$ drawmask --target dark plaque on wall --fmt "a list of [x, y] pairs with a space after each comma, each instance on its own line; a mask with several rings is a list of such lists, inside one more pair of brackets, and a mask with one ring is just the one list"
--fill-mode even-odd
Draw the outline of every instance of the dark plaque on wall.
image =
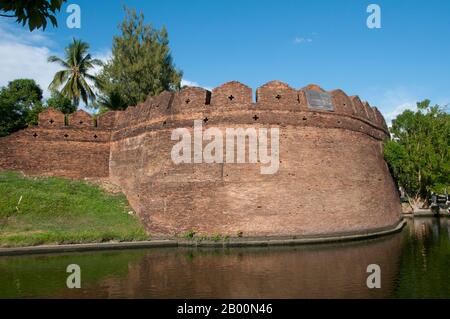
[[334, 111], [331, 95], [327, 93], [313, 90], [306, 90], [306, 96], [308, 104], [308, 108], [312, 110]]

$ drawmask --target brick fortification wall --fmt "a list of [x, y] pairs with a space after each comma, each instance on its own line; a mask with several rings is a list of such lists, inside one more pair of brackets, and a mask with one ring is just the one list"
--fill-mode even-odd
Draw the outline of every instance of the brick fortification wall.
[[[44, 173], [74, 177], [108, 177], [114, 182], [120, 185], [149, 232], [155, 236], [165, 236], [192, 230], [205, 234], [235, 235], [242, 232], [244, 236], [267, 235], [317, 236], [367, 232], [395, 227], [400, 220], [400, 203], [395, 186], [383, 158], [382, 141], [389, 136], [386, 124], [380, 112], [356, 96], [350, 97], [340, 90], [327, 92], [315, 85], [296, 90], [281, 82], [273, 81], [257, 89], [254, 104], [250, 88], [238, 82], [229, 82], [209, 92], [200, 88], [188, 87], [177, 93], [165, 92], [139, 105], [120, 112], [109, 112], [100, 117], [95, 128], [87, 113], [79, 112], [71, 117], [66, 127], [60, 113], [52, 111], [42, 114], [37, 128], [30, 128], [0, 140], [0, 168], [22, 170], [33, 173]], [[226, 128], [280, 128], [279, 169], [274, 175], [261, 175], [259, 164], [216, 163], [174, 164], [171, 158], [171, 150], [176, 141], [171, 140], [172, 131], [177, 128], [185, 128], [192, 132], [195, 120], [203, 120], [203, 130], [213, 126], [224, 132]]]
[[39, 126], [31, 127], [0, 139], [0, 169], [20, 170], [30, 174], [66, 176], [73, 178], [96, 177], [109, 177], [109, 160], [111, 131], [115, 114], [110, 112], [99, 117], [96, 125], [91, 115], [81, 110], [69, 115], [66, 120], [63, 113], [50, 109], [39, 115]]

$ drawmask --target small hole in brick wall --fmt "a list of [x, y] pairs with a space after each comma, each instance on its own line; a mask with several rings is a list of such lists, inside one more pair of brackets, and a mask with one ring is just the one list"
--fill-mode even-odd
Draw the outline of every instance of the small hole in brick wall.
[[66, 139], [69, 135], [68, 134], [64, 134], [64, 136]]
[[81, 125], [85, 122], [82, 121], [80, 121], [79, 124]]
[[190, 99], [186, 99], [185, 102], [187, 104], [191, 103], [190, 102]]
[[305, 117], [303, 117], [303, 121], [306, 121], [308, 119]]
[[203, 120], [204, 123], [206, 124], [209, 120], [206, 116]]
[[339, 120], [339, 121], [336, 122], [339, 124], [343, 123]]
[[280, 96], [279, 94], [274, 97], [278, 100], [282, 99], [281, 98], [281, 94]]
[[38, 136], [37, 133], [34, 133], [33, 136], [35, 138]]
[[99, 137], [96, 135], [94, 135], [94, 139], [97, 139]]
[[256, 114], [253, 118], [256, 122], [259, 118]]
[[51, 118], [49, 122], [51, 123], [49, 124], [51, 124], [55, 123], [54, 122], [53, 118], [52, 120]]
[[168, 123], [165, 121], [164, 120], [163, 125], [166, 125]]
[[235, 96], [231, 95], [227, 98], [231, 101], [233, 101], [234, 97]]

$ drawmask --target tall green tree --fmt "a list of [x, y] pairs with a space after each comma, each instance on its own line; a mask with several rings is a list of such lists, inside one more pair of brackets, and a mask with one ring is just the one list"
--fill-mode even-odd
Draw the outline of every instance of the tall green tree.
[[128, 105], [135, 105], [146, 100], [148, 95], [156, 95], [165, 90], [176, 90], [180, 88], [182, 72], [176, 69], [173, 62], [169, 47], [168, 34], [165, 28], [159, 30], [155, 29], [150, 25], [144, 23], [144, 16], [141, 12], [138, 16], [135, 10], [125, 8], [126, 14], [125, 18], [120, 27], [121, 35], [113, 37], [112, 57], [104, 67], [100, 76], [103, 85], [102, 90], [107, 97], [112, 94], [119, 95], [124, 102]]
[[10, 82], [6, 87], [1, 88], [0, 93], [0, 136], [4, 136], [12, 133], [18, 130], [25, 128], [27, 124], [31, 125], [37, 123], [37, 114], [43, 109], [42, 104], [42, 89], [36, 84], [34, 80], [28, 79], [19, 79]]
[[53, 80], [49, 86], [49, 89], [53, 90], [57, 90], [62, 86], [60, 93], [71, 99], [74, 105], [79, 106], [80, 99], [87, 105], [95, 101], [96, 95], [92, 85], [99, 86], [99, 81], [97, 77], [89, 73], [88, 72], [98, 66], [102, 66], [103, 64], [100, 60], [91, 58], [93, 57], [88, 52], [89, 48], [89, 44], [80, 40], [73, 39], [73, 41], [65, 50], [65, 55], [64, 59], [54, 56], [49, 57], [48, 61], [60, 64], [64, 69], [56, 73]]
[[51, 97], [47, 99], [46, 104], [47, 108], [52, 108], [60, 111], [65, 114], [70, 114], [76, 111], [77, 110], [77, 106], [73, 104], [71, 99], [68, 98], [59, 92], [57, 91], [52, 91], [51, 93]]
[[417, 103], [417, 113], [407, 109], [393, 121], [391, 129], [392, 139], [385, 144], [385, 157], [391, 168], [399, 186], [403, 187], [410, 199], [411, 207], [418, 208], [426, 205], [428, 196], [431, 191], [443, 193], [450, 190], [450, 114], [443, 108], [437, 105], [431, 106], [429, 99]]
[[0, 0], [0, 17], [12, 18], [16, 18], [16, 22], [21, 24], [24, 26], [28, 24], [30, 31], [42, 28], [44, 31], [49, 21], [55, 28], [57, 25], [56, 12], [60, 10], [63, 4], [67, 0]]

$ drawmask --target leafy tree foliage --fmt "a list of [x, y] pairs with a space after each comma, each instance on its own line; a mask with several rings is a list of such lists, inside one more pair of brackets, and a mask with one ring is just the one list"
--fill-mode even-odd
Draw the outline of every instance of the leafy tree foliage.
[[6, 87], [1, 88], [0, 93], [0, 136], [4, 136], [26, 127], [28, 123], [30, 125], [37, 123], [37, 114], [43, 109], [41, 101], [42, 99], [42, 89], [36, 84], [34, 80], [26, 79], [19, 79], [10, 82]]
[[36, 103], [27, 113], [25, 119], [27, 126], [33, 126], [38, 125], [38, 118], [40, 113], [46, 110], [46, 106], [41, 103]]
[[394, 120], [391, 129], [392, 139], [385, 144], [385, 156], [399, 185], [404, 188], [415, 208], [426, 203], [428, 195], [431, 191], [442, 193], [450, 190], [450, 114], [438, 105], [431, 106], [429, 99], [417, 103], [418, 112], [406, 110]]
[[119, 95], [121, 99], [128, 105], [135, 105], [146, 100], [148, 95], [156, 95], [165, 90], [175, 90], [179, 89], [182, 76], [182, 72], [176, 69], [173, 63], [169, 47], [168, 35], [166, 29], [157, 30], [148, 24], [144, 24], [144, 17], [142, 13], [138, 16], [135, 10], [125, 8], [126, 12], [126, 16], [120, 27], [122, 34], [113, 38], [112, 58], [104, 67], [100, 77], [103, 85], [102, 90], [106, 97], [112, 97], [112, 95]]
[[65, 114], [69, 114], [74, 112], [77, 110], [77, 106], [72, 103], [72, 100], [64, 96], [64, 95], [57, 91], [52, 91], [51, 96], [47, 101], [46, 103], [48, 108], [53, 108], [60, 111]]
[[55, 16], [56, 12], [60, 10], [63, 4], [67, 0], [0, 0], [0, 11], [5, 13], [1, 13], [0, 16], [11, 18], [16, 18], [16, 21], [24, 26], [28, 24], [30, 31], [41, 28], [44, 30], [47, 27], [48, 19], [55, 28], [57, 25], [57, 20]]
[[53, 90], [57, 90], [62, 86], [61, 94], [71, 99], [74, 105], [78, 107], [80, 99], [87, 105], [89, 102], [94, 103], [96, 95], [89, 81], [98, 86], [99, 85], [97, 77], [88, 73], [91, 70], [97, 66], [102, 66], [102, 62], [97, 59], [93, 59], [88, 52], [89, 48], [89, 44], [80, 40], [73, 39], [73, 41], [65, 50], [65, 55], [64, 59], [54, 56], [49, 57], [49, 62], [59, 63], [64, 69], [56, 73], [53, 80], [49, 86], [49, 89]]

